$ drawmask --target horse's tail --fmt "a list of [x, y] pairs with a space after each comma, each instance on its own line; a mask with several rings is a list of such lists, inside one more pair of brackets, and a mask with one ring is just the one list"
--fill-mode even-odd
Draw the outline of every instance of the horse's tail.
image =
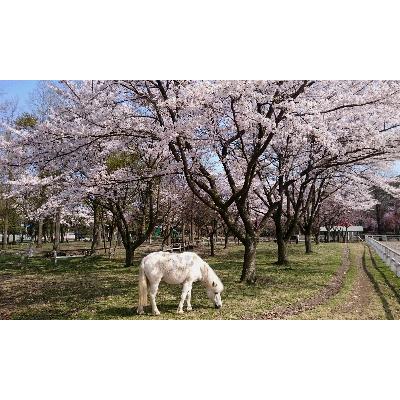
[[148, 289], [147, 278], [145, 274], [144, 267], [144, 262], [143, 259], [139, 267], [139, 305], [138, 309], [142, 309], [143, 307], [148, 305], [148, 294], [147, 296]]

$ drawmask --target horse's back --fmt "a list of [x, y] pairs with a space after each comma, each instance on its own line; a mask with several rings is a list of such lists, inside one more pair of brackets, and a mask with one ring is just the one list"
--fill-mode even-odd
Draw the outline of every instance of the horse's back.
[[196, 253], [192, 252], [172, 253], [163, 251], [154, 252], [150, 253], [143, 258], [141, 265], [151, 262], [152, 263], [162, 261], [166, 261], [173, 260], [178, 262], [197, 263], [204, 263], [204, 260], [199, 256]]
[[159, 251], [151, 253], [144, 257], [141, 263], [140, 267], [143, 268], [146, 275], [149, 280], [156, 280], [161, 279], [168, 283], [175, 284], [180, 284], [188, 280], [199, 280], [201, 276], [200, 270], [201, 264], [205, 262], [195, 253], [191, 252], [177, 253], [172, 253]]

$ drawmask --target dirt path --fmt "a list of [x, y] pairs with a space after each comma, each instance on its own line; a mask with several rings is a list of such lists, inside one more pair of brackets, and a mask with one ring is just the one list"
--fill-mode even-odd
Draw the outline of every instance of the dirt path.
[[357, 252], [355, 261], [356, 274], [356, 278], [351, 290], [344, 301], [340, 302], [338, 306], [332, 309], [333, 315], [352, 316], [361, 316], [369, 304], [373, 295], [373, 287], [370, 278], [369, 272], [367, 269], [365, 261], [365, 245], [363, 252]]
[[400, 279], [394, 275], [386, 265], [365, 244], [351, 244], [350, 267], [341, 290], [332, 297], [328, 299], [325, 303], [321, 303], [313, 309], [310, 308], [304, 312], [297, 315], [296, 319], [352, 319], [356, 320], [383, 319], [400, 319]]
[[356, 254], [355, 258], [356, 278], [347, 296], [335, 307], [331, 311], [332, 318], [349, 319], [389, 319], [391, 320], [399, 318], [400, 298], [398, 286], [399, 280], [395, 275], [391, 273], [389, 267], [383, 264], [367, 245], [360, 245], [354, 248]]
[[310, 298], [290, 305], [286, 307], [279, 308], [269, 311], [262, 315], [257, 317], [257, 319], [284, 319], [290, 316], [296, 315], [313, 309], [320, 305], [325, 303], [339, 292], [343, 284], [344, 279], [350, 265], [349, 254], [349, 247], [347, 246], [343, 248], [342, 263], [339, 269], [328, 285], [314, 296]]

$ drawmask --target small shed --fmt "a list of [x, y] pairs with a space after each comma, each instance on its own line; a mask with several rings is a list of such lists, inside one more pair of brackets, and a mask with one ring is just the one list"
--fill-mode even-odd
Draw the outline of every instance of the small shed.
[[363, 234], [364, 230], [363, 226], [348, 226], [347, 228], [344, 226], [333, 226], [328, 229], [323, 225], [320, 229], [320, 233], [325, 236], [326, 241], [334, 241], [339, 238], [344, 238], [347, 233], [347, 240], [351, 240], [357, 237], [362, 234]]

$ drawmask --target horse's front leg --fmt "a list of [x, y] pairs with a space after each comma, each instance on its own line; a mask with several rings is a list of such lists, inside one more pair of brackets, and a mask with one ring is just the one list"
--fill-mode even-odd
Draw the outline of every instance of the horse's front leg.
[[181, 296], [181, 300], [178, 306], [177, 313], [183, 313], [183, 308], [184, 302], [187, 296], [191, 289], [191, 282], [185, 282], [183, 286], [183, 288]]
[[158, 291], [159, 282], [158, 282], [150, 285], [150, 300], [152, 308], [152, 311], [153, 315], [160, 315], [160, 313], [157, 307], [156, 302], [156, 295]]
[[191, 311], [192, 310], [191, 301], [191, 293], [192, 287], [191, 285], [187, 294], [187, 301], [186, 299], [187, 305], [187, 311]]

